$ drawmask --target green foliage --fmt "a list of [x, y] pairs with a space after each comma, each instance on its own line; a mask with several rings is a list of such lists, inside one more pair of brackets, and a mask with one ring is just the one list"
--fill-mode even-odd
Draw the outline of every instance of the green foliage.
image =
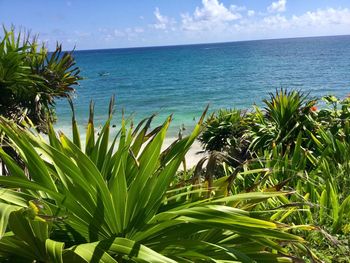
[[350, 107], [350, 97], [345, 97], [347, 98], [341, 100], [333, 96], [327, 96], [321, 99], [326, 103], [327, 107], [321, 109], [318, 113], [318, 121], [325, 129], [330, 131], [333, 134], [337, 134], [338, 138], [344, 138], [349, 142], [349, 129]]
[[16, 35], [14, 29], [7, 31], [4, 27], [3, 35], [0, 39], [0, 115], [20, 123], [28, 118], [36, 127], [40, 131], [46, 131], [47, 123], [55, 120], [54, 109], [55, 99], [63, 97], [68, 97], [79, 79], [79, 68], [74, 68], [75, 62], [72, 53], [62, 52], [62, 48], [58, 45], [53, 53], [49, 53], [47, 49], [44, 45], [40, 46], [35, 37], [31, 40], [29, 35], [21, 32]]
[[261, 155], [266, 150], [271, 151], [277, 144], [283, 152], [295, 147], [296, 139], [301, 132], [301, 146], [308, 147], [311, 141], [310, 137], [318, 127], [317, 122], [314, 120], [317, 116], [315, 109], [316, 100], [308, 100], [306, 95], [297, 91], [288, 92], [288, 90], [277, 90], [275, 94], [270, 93], [270, 99], [263, 101], [266, 106], [263, 110], [256, 106], [254, 107], [254, 111], [244, 113], [240, 110], [220, 110], [209, 117], [206, 122], [205, 128], [200, 138], [206, 150], [210, 152], [215, 151], [219, 151], [224, 153], [229, 156], [225, 162], [234, 167], [238, 167], [250, 159], [256, 154]]
[[241, 144], [242, 138], [246, 129], [244, 121], [245, 121], [243, 112], [235, 109], [225, 110], [222, 109], [214, 113], [207, 119], [205, 124], [206, 128], [201, 135], [199, 139], [203, 144], [206, 150], [211, 151], [222, 151], [227, 148], [230, 147], [238, 148]]
[[[205, 128], [198, 140], [203, 144], [205, 150], [209, 152], [209, 155], [205, 173], [206, 180], [210, 181], [210, 178], [216, 177], [217, 178], [223, 176], [223, 170], [221, 166], [216, 163], [227, 163], [231, 166], [236, 167], [240, 165], [250, 157], [249, 146], [249, 140], [247, 132], [249, 121], [246, 115], [246, 113], [240, 110], [232, 109], [226, 110], [222, 109], [214, 113], [208, 118], [204, 124]], [[205, 160], [203, 159], [197, 166], [197, 170], [201, 169]]]
[[250, 130], [252, 139], [251, 141], [250, 148], [255, 151], [262, 149], [271, 149], [274, 145], [281, 144], [285, 150], [288, 147], [294, 147], [295, 140], [300, 132], [304, 134], [302, 137], [306, 144], [307, 144], [308, 133], [314, 131], [313, 110], [316, 100], [307, 100], [307, 97], [303, 93], [296, 91], [289, 92], [286, 90], [281, 89], [280, 91], [277, 90], [275, 94], [270, 94], [270, 100], [264, 100], [265, 105], [264, 112], [257, 108], [255, 114], [252, 114], [252, 125]]
[[[0, 130], [5, 133], [9, 144], [17, 151], [25, 166], [25, 170], [2, 150], [0, 154], [10, 172], [8, 176], [0, 176], [0, 235], [0, 257], [11, 262], [18, 261], [59, 262], [258, 262], [294, 262], [295, 256], [305, 253], [304, 240], [293, 233], [299, 226], [290, 226], [268, 218], [268, 211], [261, 210], [262, 214], [255, 214], [254, 210], [262, 203], [284, 197], [290, 192], [254, 192], [228, 196], [220, 190], [221, 181], [215, 182], [216, 190], [208, 197], [206, 184], [175, 186], [176, 174], [189, 148], [200, 132], [204, 114], [191, 135], [178, 140], [162, 153], [161, 149], [171, 118], [152, 131], [148, 131], [153, 117], [144, 120], [133, 130], [123, 118], [121, 130], [109, 144], [111, 113], [114, 105], [111, 101], [109, 119], [96, 137], [91, 106], [86, 142], [84, 148], [73, 114], [73, 141], [61, 133], [57, 136], [50, 124], [48, 131], [48, 142], [36, 134], [22, 128], [5, 119], [0, 119]], [[301, 225], [302, 229], [313, 229]]]
[[[271, 95], [269, 100], [264, 101], [266, 107], [262, 110], [257, 107], [245, 117], [244, 123], [251, 123], [244, 126], [245, 137], [250, 143], [250, 155], [239, 165], [231, 163], [227, 161], [232, 155], [223, 160], [217, 159], [216, 167], [221, 165], [224, 175], [218, 180], [228, 193], [235, 194], [244, 192], [261, 191], [267, 192], [274, 191], [295, 191], [294, 195], [271, 200], [262, 204], [256, 209], [258, 213], [270, 210], [270, 219], [289, 224], [311, 225], [315, 227], [314, 231], [304, 231], [300, 229], [296, 232], [307, 240], [309, 244], [310, 253], [326, 262], [349, 262], [350, 204], [350, 156], [349, 152], [350, 146], [350, 103], [349, 97], [341, 100], [333, 96], [327, 96], [322, 99], [323, 103], [318, 111], [315, 105], [317, 100], [308, 100], [301, 92], [281, 90]], [[209, 181], [208, 168], [206, 168], [204, 180]], [[304, 258], [308, 262], [309, 258], [305, 252]]]

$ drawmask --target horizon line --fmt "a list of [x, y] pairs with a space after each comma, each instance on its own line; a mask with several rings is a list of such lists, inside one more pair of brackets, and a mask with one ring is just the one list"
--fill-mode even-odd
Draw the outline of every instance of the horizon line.
[[240, 40], [229, 41], [207, 42], [198, 43], [178, 44], [159, 45], [143, 46], [139, 46], [123, 47], [107, 48], [103, 48], [81, 49], [77, 49], [73, 48], [72, 50], [63, 50], [66, 52], [70, 52], [72, 51], [77, 52], [92, 51], [113, 50], [133, 49], [148, 48], [159, 48], [189, 46], [203, 45], [220, 44], [236, 43], [247, 42], [263, 41], [278, 40], [299, 39], [314, 38], [339, 37], [350, 36], [350, 34], [341, 34], [337, 35], [330, 35], [308, 36], [299, 36], [293, 37], [271, 38], [254, 39]]

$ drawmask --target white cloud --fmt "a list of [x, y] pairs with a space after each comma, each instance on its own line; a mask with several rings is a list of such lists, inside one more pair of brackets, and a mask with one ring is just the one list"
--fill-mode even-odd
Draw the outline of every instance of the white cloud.
[[295, 37], [317, 36], [328, 35], [335, 35], [350, 34], [350, 8], [328, 8], [326, 9], [321, 9], [306, 12], [298, 16], [297, 15], [289, 16], [279, 14], [271, 15], [266, 15], [261, 18], [262, 19], [254, 20], [248, 18], [237, 26], [231, 28], [232, 34], [239, 32], [239, 37], [243, 37], [247, 39], [272, 38]]
[[106, 42], [112, 42], [116, 40], [120, 41], [121, 40], [136, 40], [141, 37], [144, 32], [144, 28], [140, 27], [128, 27], [123, 29], [113, 28], [100, 28], [99, 27], [98, 32], [100, 35], [101, 39], [102, 39]]
[[113, 31], [113, 35], [118, 38], [119, 37], [124, 37], [125, 35], [125, 33], [123, 31], [116, 29]]
[[103, 28], [91, 32], [91, 34], [84, 32], [72, 31], [71, 34], [65, 34], [58, 30], [49, 34], [55, 36], [66, 42], [68, 47], [76, 44], [81, 48], [82, 43], [96, 42], [107, 47], [122, 46], [129, 46], [150, 45], [179, 44], [190, 43], [230, 41], [256, 39], [312, 36], [350, 34], [350, 8], [328, 8], [313, 10], [297, 15], [293, 15], [285, 13], [261, 13], [256, 10], [251, 10], [244, 7], [230, 6], [223, 4], [217, 0], [203, 0], [201, 5], [193, 10], [189, 13], [181, 15], [181, 21], [177, 22], [172, 18], [166, 14], [162, 14], [157, 7], [154, 12], [156, 23], [145, 27], [132, 26], [121, 28], [117, 27]]
[[[262, 26], [268, 29], [285, 28], [290, 28], [293, 32], [293, 29], [298, 29], [302, 30], [309, 29], [313, 30], [312, 34], [317, 34], [318, 31], [321, 35], [326, 30], [330, 28], [342, 28], [350, 26], [350, 9], [346, 8], [342, 9], [327, 8], [329, 9], [321, 9], [314, 11], [309, 11], [299, 16], [293, 15], [292, 17], [288, 18], [279, 14], [275, 15], [269, 16], [264, 17], [261, 26]], [[350, 34], [350, 29], [346, 32]], [[330, 30], [328, 34], [333, 34]]]
[[168, 17], [161, 14], [159, 9], [160, 8], [156, 7], [154, 14], [156, 18], [157, 22], [151, 26], [155, 27], [153, 28], [165, 30], [169, 28], [170, 26], [170, 29], [175, 30], [174, 25], [176, 22], [172, 19], [168, 18]]
[[137, 33], [143, 33], [144, 31], [145, 30], [141, 27], [134, 27], [134, 32]]
[[272, 13], [275, 12], [282, 12], [286, 11], [286, 8], [287, 0], [279, 0], [275, 2], [274, 2], [267, 8], [268, 12]]
[[328, 8], [323, 10], [320, 9], [316, 11], [312, 12], [310, 11], [300, 16], [293, 16], [290, 22], [297, 26], [315, 26], [320, 27], [318, 26], [345, 25], [350, 25], [350, 9], [347, 8], [341, 9]]
[[154, 28], [161, 29], [165, 29], [167, 25], [169, 20], [168, 19], [166, 16], [161, 15], [160, 11], [158, 7], [157, 6], [154, 12], [154, 14], [157, 20], [157, 24], [153, 25], [156, 27]]
[[261, 26], [266, 28], [270, 30], [284, 28], [290, 27], [291, 25], [289, 20], [284, 16], [277, 14], [277, 15], [265, 17], [260, 24]]
[[255, 15], [255, 11], [253, 10], [248, 10], [247, 13], [248, 16], [251, 17]]
[[127, 37], [129, 39], [133, 39], [138, 38], [139, 35], [143, 33], [144, 33], [144, 29], [141, 27], [129, 27], [122, 30], [115, 29], [114, 31], [114, 35], [117, 37]]
[[229, 8], [232, 13], [234, 13], [239, 16], [240, 19], [243, 16], [239, 13], [245, 11], [248, 9], [244, 6], [230, 5], [230, 7]]
[[199, 8], [200, 7], [197, 7], [194, 13], [194, 19], [200, 21], [200, 20], [211, 21], [230, 21], [238, 19], [242, 16], [234, 11], [238, 10], [237, 9], [237, 7], [233, 5], [229, 9], [225, 7], [223, 3], [221, 3], [217, 0], [202, 0], [203, 7]]
[[182, 28], [186, 30], [198, 30], [209, 29], [213, 27], [217, 27], [218, 26], [222, 28], [226, 23], [239, 19], [243, 16], [239, 12], [245, 9], [244, 7], [238, 7], [232, 4], [228, 9], [224, 4], [219, 2], [219, 0], [202, 0], [202, 6], [195, 9], [193, 15], [185, 14], [181, 14], [182, 20]]

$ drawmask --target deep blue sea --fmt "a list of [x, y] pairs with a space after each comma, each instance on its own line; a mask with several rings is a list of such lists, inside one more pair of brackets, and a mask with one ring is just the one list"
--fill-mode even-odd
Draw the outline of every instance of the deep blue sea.
[[[76, 89], [75, 104], [79, 122], [85, 124], [88, 117], [88, 106], [91, 99], [95, 101], [95, 118], [97, 123], [101, 123], [107, 118], [108, 103], [112, 94], [116, 94], [116, 117], [113, 123], [119, 125], [121, 109], [124, 108], [127, 116], [133, 114], [135, 121], [153, 114], [158, 112], [157, 123], [162, 122], [170, 113], [175, 115], [170, 131], [174, 136], [183, 123], [186, 127], [191, 128], [208, 103], [211, 111], [221, 108], [248, 108], [255, 103], [261, 106], [261, 101], [278, 88], [298, 89], [309, 93], [313, 97], [319, 97], [328, 94], [334, 94], [342, 98], [350, 93], [350, 36], [338, 36], [336, 37], [322, 37], [255, 41], [177, 46], [99, 50], [75, 51], [75, 57], [84, 79]], [[57, 105], [58, 127], [65, 131], [70, 122], [71, 113], [67, 103], [61, 100]]]

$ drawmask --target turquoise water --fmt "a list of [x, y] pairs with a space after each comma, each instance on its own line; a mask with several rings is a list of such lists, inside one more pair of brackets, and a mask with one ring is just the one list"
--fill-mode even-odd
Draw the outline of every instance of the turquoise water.
[[[112, 94], [116, 94], [116, 119], [114, 123], [118, 125], [121, 109], [125, 107], [126, 115], [132, 114], [136, 120], [158, 113], [157, 123], [162, 121], [173, 112], [174, 118], [170, 131], [174, 136], [182, 124], [189, 128], [193, 126], [208, 103], [211, 111], [220, 108], [247, 108], [267, 97], [269, 92], [282, 87], [310, 92], [310, 96], [317, 97], [331, 93], [344, 98], [350, 91], [350, 36], [305, 38], [240, 42], [181, 46], [119, 49], [80, 51], [74, 53], [84, 79], [76, 90], [75, 102], [79, 123], [86, 123], [88, 115], [88, 104], [92, 98], [96, 104], [95, 116], [97, 123], [101, 123], [106, 119], [109, 98]], [[67, 103], [61, 101], [57, 103], [58, 127], [65, 130], [70, 121], [71, 113]]]

